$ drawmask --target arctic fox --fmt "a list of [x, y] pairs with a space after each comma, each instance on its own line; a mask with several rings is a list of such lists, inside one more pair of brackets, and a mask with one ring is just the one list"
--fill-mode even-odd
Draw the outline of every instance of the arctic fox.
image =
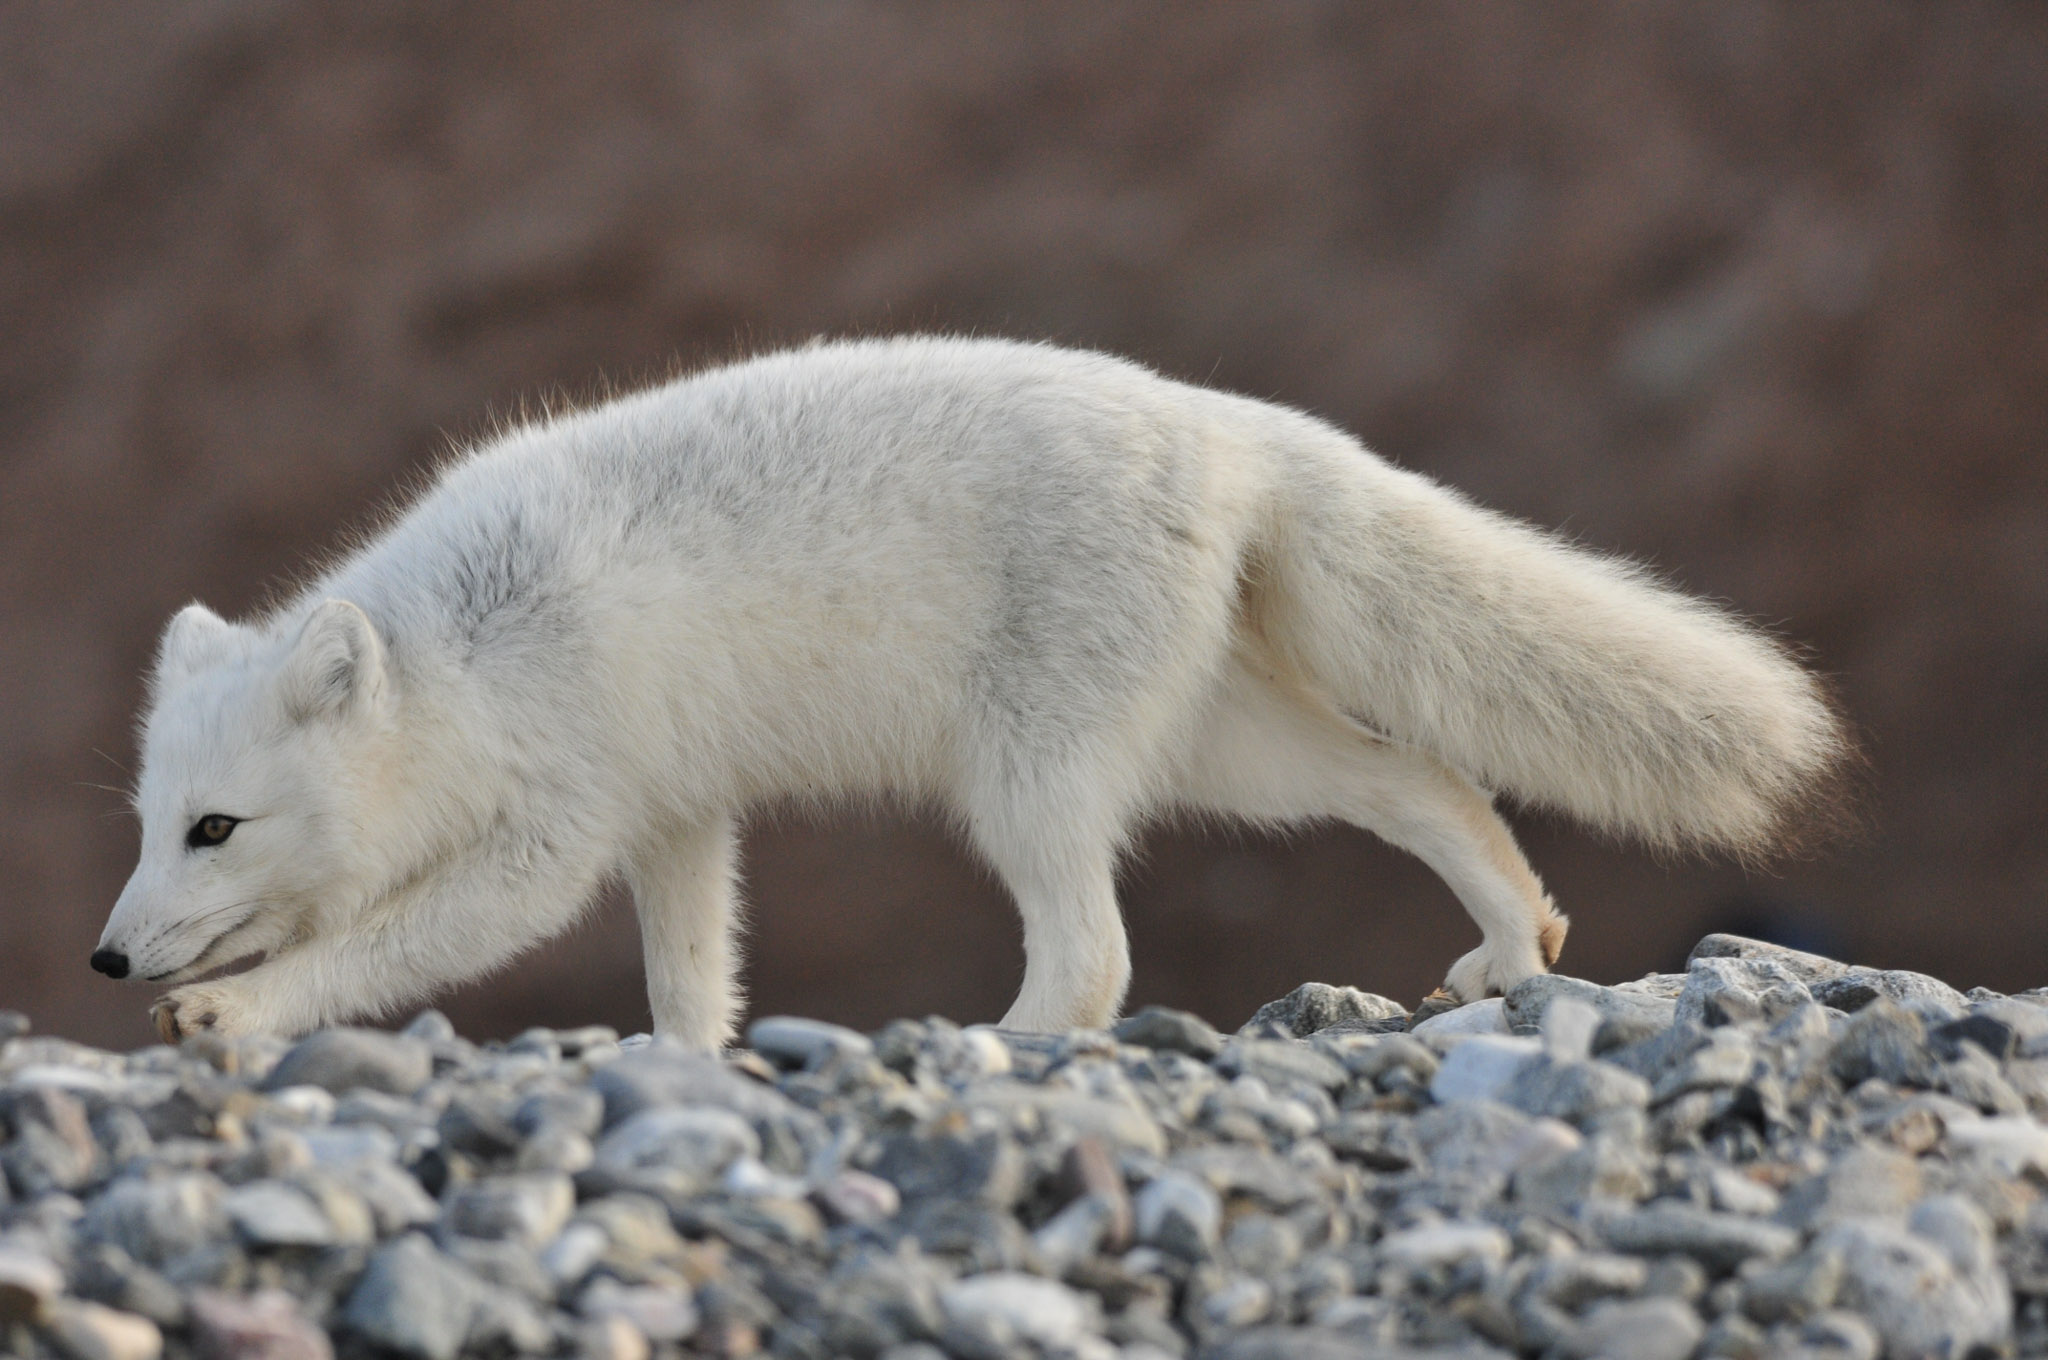
[[1849, 747], [1820, 686], [1771, 639], [1726, 613], [1383, 462], [1333, 426], [1290, 409], [1167, 380], [1127, 361], [1038, 344], [911, 336], [773, 353], [505, 432], [450, 466], [401, 518], [268, 618], [232, 624], [194, 603], [171, 619], [154, 668], [138, 789], [142, 851], [91, 962], [109, 975], [180, 983], [241, 957], [265, 956], [249, 971], [176, 987], [153, 1011], [166, 1041], [204, 1030], [292, 1032], [392, 1010], [491, 969], [569, 925], [608, 875], [623, 874], [637, 905], [655, 1031], [702, 1049], [728, 1040], [736, 1018], [735, 826], [750, 805], [885, 795], [940, 809], [1004, 881], [1022, 918], [1026, 970], [1004, 1026], [1040, 1031], [1108, 1023], [1130, 975], [1112, 870], [1135, 826], [1170, 817], [1353, 822], [1420, 857], [1452, 887], [1484, 936], [1445, 979], [1461, 1001], [1504, 990], [1554, 963], [1566, 926], [1491, 804], [1490, 789], [1661, 845], [1771, 853], [1820, 801]]

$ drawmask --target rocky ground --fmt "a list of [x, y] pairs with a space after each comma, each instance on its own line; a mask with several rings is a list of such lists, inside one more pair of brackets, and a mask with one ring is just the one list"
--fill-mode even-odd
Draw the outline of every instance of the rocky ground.
[[1556, 975], [1530, 980], [1501, 1000], [1413, 1014], [1379, 996], [1309, 983], [1228, 1036], [1187, 1014], [1147, 1009], [1107, 1033], [1028, 1035], [901, 1020], [870, 1036], [807, 1020], [763, 1019], [723, 1062], [601, 1030], [533, 1031], [508, 1044], [472, 1045], [431, 1011], [399, 1033], [333, 1029], [296, 1042], [202, 1038], [121, 1055], [29, 1033], [17, 1016], [0, 1057], [0, 1344], [16, 1356], [243, 1357], [710, 1354], [932, 1360], [1407, 1357], [1953, 1357], [2048, 1354], [2048, 995], [1962, 994], [1925, 975], [1858, 968], [1733, 937], [1711, 936], [1680, 973], [1608, 988]]

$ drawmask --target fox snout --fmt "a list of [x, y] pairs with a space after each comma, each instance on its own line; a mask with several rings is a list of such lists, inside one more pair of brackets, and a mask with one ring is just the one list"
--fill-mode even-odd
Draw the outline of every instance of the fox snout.
[[129, 961], [125, 954], [112, 949], [102, 948], [95, 951], [90, 957], [90, 966], [95, 970], [111, 978], [118, 979], [126, 978], [129, 972]]

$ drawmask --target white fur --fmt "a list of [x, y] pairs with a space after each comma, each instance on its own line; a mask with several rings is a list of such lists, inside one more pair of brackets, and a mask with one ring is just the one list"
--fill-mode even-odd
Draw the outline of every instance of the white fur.
[[[830, 344], [770, 355], [508, 432], [455, 464], [399, 521], [273, 616], [240, 626], [188, 607], [166, 631], [144, 738], [142, 858], [101, 940], [148, 980], [183, 980], [240, 955], [268, 955], [251, 971], [173, 990], [158, 1010], [167, 1037], [200, 1029], [294, 1031], [395, 1008], [491, 969], [570, 924], [606, 875], [622, 873], [638, 899], [656, 1030], [705, 1048], [730, 1036], [739, 1006], [733, 897], [735, 820], [760, 802], [891, 795], [943, 808], [1009, 886], [1025, 924], [1026, 979], [1005, 1024], [1035, 1029], [1104, 1024], [1118, 1009], [1130, 968], [1111, 877], [1116, 853], [1146, 818], [1214, 815], [1277, 824], [1332, 817], [1367, 827], [1423, 858], [1452, 885], [1485, 936], [1447, 980], [1461, 998], [1503, 988], [1545, 967], [1564, 930], [1483, 790], [1493, 787], [1659, 843], [1761, 848], [1844, 750], [1837, 724], [1807, 674], [1740, 621], [1382, 462], [1334, 427], [1279, 407], [1179, 384], [1103, 355], [996, 341], [915, 338]], [[209, 812], [246, 819], [221, 846], [189, 850], [186, 831]]]

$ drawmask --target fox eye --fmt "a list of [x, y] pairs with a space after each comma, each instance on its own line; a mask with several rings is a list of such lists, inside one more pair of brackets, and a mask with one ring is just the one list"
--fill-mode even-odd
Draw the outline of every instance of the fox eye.
[[227, 840], [241, 820], [221, 814], [208, 814], [195, 822], [188, 832], [186, 842], [188, 848], [205, 848], [219, 845]]

